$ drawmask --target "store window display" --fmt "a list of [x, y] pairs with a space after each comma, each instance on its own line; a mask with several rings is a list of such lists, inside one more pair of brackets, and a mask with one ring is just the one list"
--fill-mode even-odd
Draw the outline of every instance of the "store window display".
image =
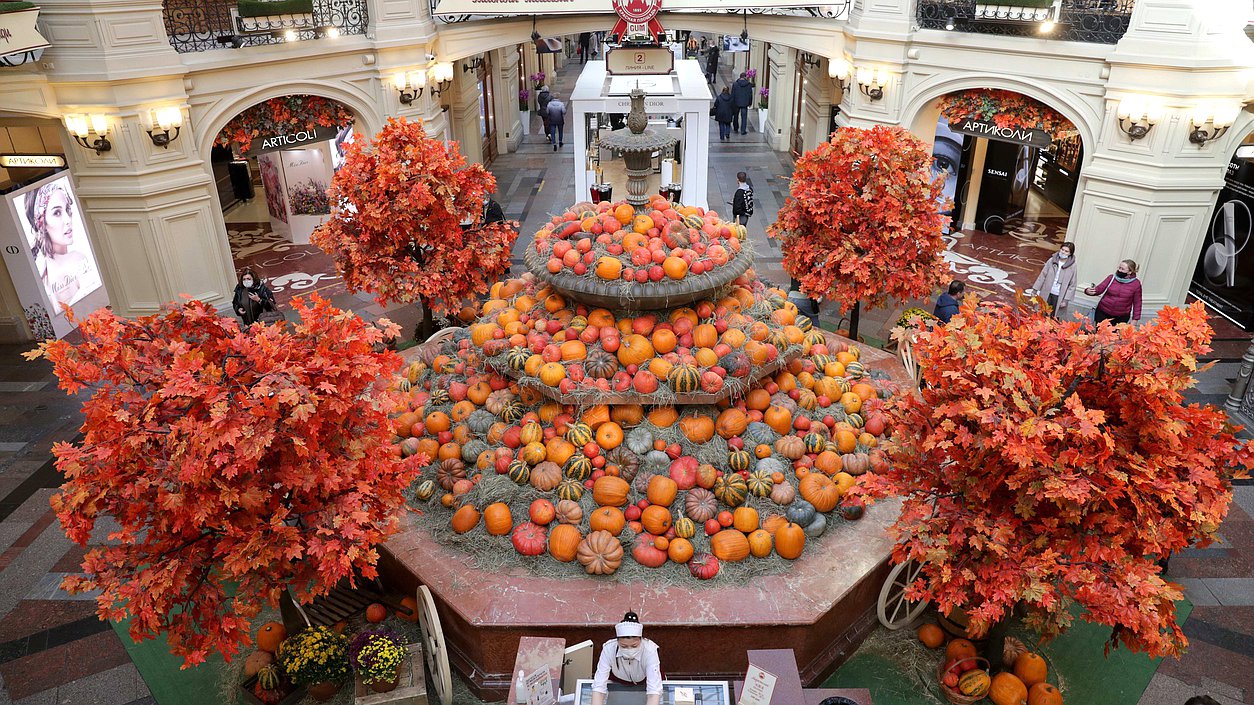
[[49, 300], [54, 306], [72, 305], [101, 285], [100, 277], [77, 215], [75, 200], [67, 184], [68, 177], [48, 183], [26, 194], [24, 210], [28, 227], [27, 234], [39, 277]]

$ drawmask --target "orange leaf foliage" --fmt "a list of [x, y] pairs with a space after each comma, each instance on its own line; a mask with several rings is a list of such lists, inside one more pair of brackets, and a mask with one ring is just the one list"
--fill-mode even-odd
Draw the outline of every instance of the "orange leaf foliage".
[[199, 300], [169, 306], [160, 314], [127, 320], [102, 309], [80, 322], [83, 343], [47, 342], [27, 356], [52, 360], [61, 388], [71, 394], [91, 390], [84, 406], [83, 442], [55, 446], [57, 466], [67, 480], [51, 503], [70, 540], [85, 546], [106, 516], [116, 522], [107, 545], [89, 550], [82, 565], [85, 576], [68, 578], [63, 586], [72, 592], [101, 590], [97, 602], [101, 619], [130, 620], [130, 636], [138, 641], [165, 632], [172, 650], [192, 666], [216, 650], [229, 659], [250, 639], [250, 619], [290, 586], [298, 600], [306, 603], [355, 572], [373, 578], [378, 555], [375, 546], [395, 530], [402, 493], [427, 460], [416, 455], [404, 460], [388, 451], [392, 433], [388, 415], [400, 401], [386, 386], [403, 361], [393, 352], [375, 352], [376, 344], [399, 329], [385, 320], [377, 328], [315, 296], [292, 302], [302, 321], [289, 327], [257, 325], [246, 331]]
[[1153, 323], [1139, 327], [1102, 324], [1090, 332], [1079, 323], [1055, 320], [1026, 305], [978, 304], [969, 296], [952, 323], [923, 331], [914, 346], [924, 380], [919, 395], [897, 395], [889, 404], [891, 469], [863, 476], [853, 494], [869, 498], [904, 495], [903, 509], [895, 527], [894, 561], [913, 559], [924, 564], [923, 576], [911, 593], [937, 602], [942, 613], [962, 606], [982, 632], [1019, 602], [1028, 608], [1030, 621], [1048, 637], [1061, 632], [1072, 622], [1070, 607], [1080, 605], [1083, 619], [1112, 627], [1111, 643], [1156, 655], [1179, 655], [1188, 642], [1176, 622], [1173, 602], [1182, 598], [1181, 587], [1162, 579], [1156, 558], [1211, 541], [1231, 502], [1233, 477], [1244, 476], [1254, 462], [1252, 445], [1237, 440], [1222, 410], [1183, 402], [1182, 391], [1192, 385], [1198, 357], [1208, 351], [1212, 334], [1202, 305], [1163, 309]]
[[334, 258], [338, 270], [350, 290], [374, 293], [379, 303], [422, 301], [438, 313], [455, 313], [466, 299], [483, 292], [509, 269], [511, 247], [518, 234], [516, 222], [483, 224], [483, 206], [487, 195], [495, 189], [495, 178], [479, 164], [468, 165], [456, 146], [428, 137], [419, 123], [393, 117], [372, 141], [358, 140], [347, 146], [345, 162], [332, 181], [330, 196], [335, 209], [333, 216], [315, 231], [311, 240]]
[[932, 180], [930, 148], [903, 129], [878, 126], [870, 129], [842, 128], [833, 133], [831, 140], [804, 154], [796, 163], [789, 196], [767, 234], [782, 241], [784, 267], [808, 296], [834, 299], [844, 312], [860, 301], [872, 309], [899, 300], [927, 296], [946, 273], [941, 257], [944, 245], [940, 232], [949, 219], [939, 213], [943, 179]]

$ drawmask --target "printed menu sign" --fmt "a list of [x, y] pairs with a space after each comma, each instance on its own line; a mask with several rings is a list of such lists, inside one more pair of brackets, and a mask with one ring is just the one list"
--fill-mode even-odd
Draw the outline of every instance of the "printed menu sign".
[[753, 665], [750, 665], [745, 678], [744, 687], [738, 705], [770, 705], [776, 681], [776, 676]]

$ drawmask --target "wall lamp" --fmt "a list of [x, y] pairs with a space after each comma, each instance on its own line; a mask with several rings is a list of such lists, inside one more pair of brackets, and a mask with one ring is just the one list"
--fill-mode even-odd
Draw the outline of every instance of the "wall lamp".
[[820, 63], [820, 59], [809, 52], [800, 52], [800, 61], [808, 68], [812, 68], [817, 67]]
[[422, 95], [427, 82], [427, 75], [425, 71], [417, 70], [408, 72], [399, 72], [392, 77], [393, 87], [399, 92], [399, 102], [403, 105], [410, 105]]
[[169, 106], [160, 108], [152, 108], [140, 111], [140, 118], [141, 124], [148, 134], [154, 146], [158, 146], [167, 149], [170, 143], [178, 138], [183, 120], [182, 111], [178, 106]]
[[[79, 144], [85, 148], [94, 150], [98, 155], [111, 150], [112, 146], [107, 137], [108, 127], [108, 119], [107, 115], [97, 114], [84, 115], [78, 114], [66, 114], [63, 119], [67, 130], [75, 140]], [[89, 140], [89, 136], [93, 133], [97, 136], [95, 140]]]
[[453, 63], [449, 62], [440, 62], [433, 65], [430, 70], [430, 80], [436, 84], [432, 88], [432, 95], [439, 96], [451, 87], [454, 75]]
[[829, 78], [836, 80], [841, 86], [842, 92], [848, 92], [850, 83], [849, 78], [853, 68], [847, 60], [841, 58], [839, 59], [829, 59], [828, 66], [828, 70]]
[[874, 69], [863, 67], [857, 70], [857, 82], [861, 92], [873, 101], [881, 100], [884, 96], [884, 90], [890, 78], [889, 74], [880, 68]]
[[1148, 103], [1138, 98], [1132, 97], [1122, 99], [1119, 104], [1117, 114], [1119, 128], [1133, 141], [1141, 139], [1148, 135], [1156, 123], [1162, 119], [1163, 111], [1160, 105]]
[[1240, 112], [1240, 107], [1233, 105], [1222, 105], [1205, 104], [1197, 106], [1189, 119], [1191, 129], [1188, 138], [1190, 143], [1200, 146], [1223, 136], [1231, 126]]
[[478, 70], [483, 64], [483, 60], [481, 56], [477, 56], [467, 62], [463, 62], [462, 67], [464, 72], [469, 72]]

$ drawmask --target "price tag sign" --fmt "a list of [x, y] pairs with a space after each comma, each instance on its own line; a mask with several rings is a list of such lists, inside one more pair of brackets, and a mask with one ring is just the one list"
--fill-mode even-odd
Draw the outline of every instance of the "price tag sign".
[[552, 682], [548, 668], [542, 668], [529, 674], [525, 678], [528, 696], [527, 705], [555, 705], [556, 699], [552, 690]]
[[753, 665], [750, 665], [745, 678], [744, 686], [738, 705], [770, 705], [772, 696], [776, 681], [776, 676]]
[[618, 47], [610, 50], [606, 58], [606, 71], [612, 75], [663, 75], [671, 73], [674, 69], [674, 55], [668, 47]]

